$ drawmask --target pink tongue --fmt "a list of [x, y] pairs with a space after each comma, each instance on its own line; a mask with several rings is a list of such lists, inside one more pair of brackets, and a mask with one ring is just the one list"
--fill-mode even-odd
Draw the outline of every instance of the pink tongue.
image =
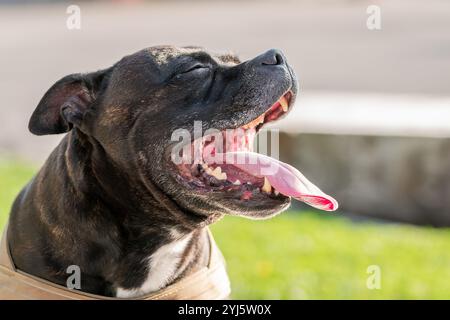
[[336, 200], [330, 196], [324, 193], [316, 186], [312, 183], [299, 171], [295, 168], [287, 164], [265, 155], [252, 152], [241, 151], [239, 152], [229, 152], [224, 154], [226, 163], [231, 164], [255, 176], [267, 178], [272, 186], [283, 195], [292, 197], [319, 209], [329, 211], [333, 211], [338, 208], [338, 204]]

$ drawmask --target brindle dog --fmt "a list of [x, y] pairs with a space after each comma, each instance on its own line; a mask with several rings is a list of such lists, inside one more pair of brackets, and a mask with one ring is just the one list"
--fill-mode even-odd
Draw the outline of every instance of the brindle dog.
[[[196, 173], [187, 174], [171, 160], [172, 134], [178, 127], [193, 131], [194, 121], [201, 121], [204, 130], [211, 128], [222, 130], [244, 127], [259, 118], [286, 93], [289, 105], [293, 103], [297, 90], [296, 76], [279, 50], [271, 50], [242, 64], [235, 55], [212, 53], [197, 47], [158, 46], [145, 49], [125, 57], [110, 68], [91, 73], [69, 75], [56, 82], [45, 94], [31, 117], [29, 130], [38, 135], [67, 133], [39, 172], [20, 193], [13, 205], [9, 225], [8, 240], [13, 260], [17, 268], [55, 283], [65, 285], [68, 265], [79, 265], [82, 291], [108, 296], [131, 297], [157, 290], [203, 267], [208, 261], [207, 226], [225, 215], [236, 215], [254, 218], [265, 218], [275, 215], [288, 207], [290, 198], [281, 194], [261, 192], [261, 186], [220, 180], [205, 174], [205, 168], [195, 167]], [[278, 116], [254, 124], [254, 133], [266, 122]]]

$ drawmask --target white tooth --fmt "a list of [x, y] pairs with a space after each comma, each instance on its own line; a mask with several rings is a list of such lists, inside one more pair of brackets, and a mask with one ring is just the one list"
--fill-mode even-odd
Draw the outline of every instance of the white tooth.
[[209, 167], [206, 171], [209, 175], [213, 176], [217, 179], [220, 180], [226, 180], [227, 178], [227, 177], [226, 173], [221, 171], [221, 167], [217, 167], [213, 170], [212, 171]]
[[222, 174], [221, 169], [221, 167], [217, 167], [209, 174], [220, 180]]
[[209, 175], [213, 175], [213, 170], [212, 172], [211, 168], [207, 167], [205, 170], [205, 172]]
[[258, 124], [260, 124], [264, 122], [264, 115], [260, 117], [259, 120]]
[[274, 193], [277, 197], [279, 195], [279, 191], [278, 191], [274, 189]]
[[272, 187], [270, 183], [266, 177], [264, 177], [264, 184], [262, 188], [260, 189], [263, 191], [267, 193], [271, 193], [271, 191]]
[[236, 181], [232, 183], [235, 185], [241, 185], [241, 184], [240, 180], [236, 180]]
[[256, 127], [259, 124], [263, 122], [264, 122], [264, 114], [262, 114], [262, 115], [255, 119], [249, 123], [243, 126], [242, 129], [246, 130], [249, 129]]
[[209, 166], [205, 163], [203, 163], [202, 166], [202, 168], [206, 170], [208, 167]]
[[283, 96], [283, 97], [279, 99], [279, 102], [284, 112], [287, 112], [288, 108], [288, 103], [287, 99]]

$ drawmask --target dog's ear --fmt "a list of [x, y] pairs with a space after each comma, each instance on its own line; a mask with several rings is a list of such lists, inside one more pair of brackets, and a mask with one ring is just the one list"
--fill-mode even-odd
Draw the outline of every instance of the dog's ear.
[[98, 94], [102, 87], [102, 82], [109, 70], [103, 70], [86, 74], [74, 74], [66, 76], [58, 81], [46, 92], [33, 113], [29, 122], [29, 129], [31, 133], [38, 135], [55, 134], [64, 133], [70, 131], [72, 127], [81, 125], [85, 113], [94, 102]]

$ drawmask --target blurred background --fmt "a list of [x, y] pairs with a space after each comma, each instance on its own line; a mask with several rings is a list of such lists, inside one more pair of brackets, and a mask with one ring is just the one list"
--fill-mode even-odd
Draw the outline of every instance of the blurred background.
[[[30, 116], [41, 97], [56, 80], [71, 73], [92, 71], [112, 65], [122, 57], [148, 46], [164, 44], [205, 46], [210, 49], [236, 52], [245, 60], [271, 48], [280, 48], [299, 76], [301, 91], [292, 115], [273, 126], [281, 130], [280, 159], [292, 164], [340, 203], [340, 211], [332, 214], [314, 212], [295, 202], [289, 212], [268, 221], [253, 221], [227, 217], [212, 228], [227, 260], [233, 288], [233, 298], [262, 299], [416, 299], [421, 298], [450, 299], [450, 2], [443, 0], [418, 1], [411, 0], [231, 1], [220, 0], [208, 1], [0, 1], [0, 220], [0, 226], [6, 221], [13, 198], [36, 171], [62, 136], [35, 137], [28, 132], [27, 125]], [[71, 4], [81, 9], [81, 29], [68, 29], [66, 23], [71, 14], [66, 11]], [[380, 29], [371, 30], [366, 23], [373, 13], [367, 8], [374, 5], [381, 9]], [[370, 265], [380, 269], [380, 287], [370, 286], [371, 278]]]

